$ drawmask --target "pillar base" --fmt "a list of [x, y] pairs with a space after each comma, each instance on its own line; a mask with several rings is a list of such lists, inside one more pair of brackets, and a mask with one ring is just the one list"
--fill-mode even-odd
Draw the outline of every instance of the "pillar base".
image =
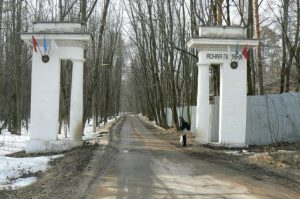
[[205, 144], [209, 143], [210, 139], [209, 141], [209, 137], [208, 132], [203, 131], [205, 130], [196, 129], [196, 134], [195, 132], [196, 138], [196, 142], [200, 144]]
[[249, 146], [244, 143], [229, 143], [221, 142], [223, 143], [217, 142], [209, 142], [208, 145], [211, 146], [218, 147], [233, 148], [246, 148]]
[[201, 140], [200, 140], [196, 138], [195, 142], [199, 145], [204, 145], [208, 144], [208, 142]]
[[83, 142], [81, 141], [72, 141], [66, 140], [68, 141], [62, 140], [47, 141], [41, 140], [30, 140], [26, 142], [26, 153], [37, 153], [54, 152], [58, 152], [68, 150], [75, 147], [82, 145]]

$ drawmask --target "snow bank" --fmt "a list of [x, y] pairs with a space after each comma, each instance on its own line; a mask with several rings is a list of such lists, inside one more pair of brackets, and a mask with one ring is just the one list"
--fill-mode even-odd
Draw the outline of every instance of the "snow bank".
[[[4, 129], [0, 135], [0, 190], [7, 189], [17, 189], [17, 188], [29, 185], [37, 179], [32, 174], [37, 172], [41, 172], [45, 171], [48, 167], [48, 162], [53, 159], [61, 157], [64, 155], [34, 157], [20, 158], [6, 157], [6, 155], [25, 150], [26, 141], [30, 139], [28, 130], [27, 132], [25, 128], [23, 128], [20, 135], [16, 135], [12, 134]], [[98, 132], [93, 132], [93, 122], [91, 119], [88, 125], [86, 123], [83, 140], [87, 140], [94, 139], [98, 137], [100, 131], [107, 131], [107, 125], [101, 124], [100, 128], [96, 128]], [[58, 137], [59, 140], [67, 140], [70, 138], [66, 138], [65, 129], [64, 125]], [[114, 119], [109, 120], [107, 124], [109, 124], [117, 118], [112, 118]]]
[[29, 157], [27, 158], [17, 158], [2, 156], [0, 156], [0, 190], [7, 189], [15, 189], [20, 187], [29, 185], [30, 184], [36, 180], [36, 178], [31, 176], [30, 175], [37, 172], [44, 171], [48, 168], [48, 162], [53, 159], [63, 157], [63, 155], [56, 155], [54, 156]]
[[21, 134], [22, 135], [17, 135], [9, 133], [11, 132], [3, 131], [0, 135], [0, 155], [5, 155], [13, 153], [20, 151], [23, 151], [25, 148], [25, 144], [28, 139], [29, 141], [29, 134], [23, 128]]

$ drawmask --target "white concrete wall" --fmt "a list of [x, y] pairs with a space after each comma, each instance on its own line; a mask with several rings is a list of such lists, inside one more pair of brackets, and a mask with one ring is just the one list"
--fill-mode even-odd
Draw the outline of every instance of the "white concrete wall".
[[246, 107], [247, 99], [246, 94], [247, 90], [246, 85], [247, 85], [246, 81], [247, 79], [246, 75], [247, 69], [246, 60], [243, 58], [238, 61], [239, 67], [233, 70], [230, 66], [230, 60], [226, 61], [220, 68], [220, 98], [219, 137], [219, 142], [226, 145], [239, 146], [245, 146], [246, 128]]
[[72, 72], [72, 82], [71, 95], [70, 116], [70, 132], [71, 136], [70, 137], [72, 141], [81, 141], [82, 135], [83, 126], [82, 122], [83, 118], [83, 74], [84, 68], [83, 70], [84, 64], [85, 59], [72, 59], [73, 63]]
[[[59, 113], [60, 69], [60, 59], [83, 59], [83, 48], [79, 47], [60, 47], [56, 48], [56, 49], [52, 47], [49, 54], [50, 59], [48, 63], [42, 62], [40, 53], [33, 52], [32, 63], [32, 79], [31, 102], [31, 114], [30, 137], [31, 140], [43, 140], [45, 141], [56, 140], [58, 131], [59, 119]], [[42, 49], [42, 46], [39, 47]]]
[[43, 22], [34, 24], [34, 31], [37, 32], [52, 33], [50, 32], [61, 33], [66, 33], [75, 32], [77, 33], [83, 31], [84, 27], [81, 23], [60, 22], [56, 22], [51, 23], [47, 22], [48, 23], [41, 23]]
[[56, 56], [51, 56], [48, 63], [43, 63], [41, 59], [41, 55], [34, 52], [32, 56], [32, 63], [33, 61], [32, 70], [31, 107], [31, 116], [30, 135], [31, 139], [56, 140], [56, 135], [58, 130], [59, 102], [59, 95], [60, 81], [60, 69], [59, 58]]
[[209, 64], [220, 64], [220, 91], [219, 126], [219, 135], [218, 142], [222, 144], [233, 146], [245, 146], [246, 124], [246, 91], [247, 79], [246, 74], [247, 70], [246, 61], [242, 56], [238, 61], [238, 66], [235, 70], [230, 67], [232, 53], [229, 52], [219, 51], [199, 51], [198, 76], [198, 97], [197, 95], [196, 127], [197, 141], [206, 143], [217, 139], [212, 136], [211, 132], [216, 130], [211, 126], [210, 127], [211, 122], [208, 98], [209, 98]]
[[171, 108], [167, 107], [169, 108], [165, 108], [165, 112], [167, 120], [167, 123], [169, 127], [172, 127], [174, 124], [173, 115], [172, 117], [172, 112]]
[[[191, 122], [191, 131], [195, 133], [195, 126], [196, 110], [196, 106], [190, 106]], [[188, 119], [188, 110], [187, 112], [188, 107], [186, 106], [182, 107], [178, 107], [177, 110], [178, 117], [181, 116], [187, 121]], [[168, 126], [173, 126], [174, 124], [172, 113], [172, 112], [171, 108], [165, 108], [166, 117], [167, 117]]]
[[248, 29], [244, 28], [238, 27], [233, 27], [223, 26], [225, 27], [219, 26], [214, 26], [216, 27], [210, 26], [200, 26], [199, 29], [199, 37], [219, 38], [233, 38], [238, 39], [236, 38], [241, 38], [245, 39], [247, 34], [246, 30]]
[[196, 116], [195, 125], [196, 141], [200, 143], [205, 143], [209, 142], [210, 138], [209, 129], [209, 116], [208, 118], [209, 112], [209, 72], [210, 60], [208, 60], [206, 54], [208, 53], [204, 51], [200, 51], [198, 54], [199, 59], [197, 64], [198, 68], [198, 78], [197, 95], [197, 99]]
[[[33, 32], [21, 34], [21, 39], [31, 46], [33, 46], [33, 35], [38, 42], [38, 52], [33, 51], [32, 60], [32, 78], [31, 101], [31, 114], [30, 139], [26, 144], [26, 152], [42, 152], [49, 151], [64, 150], [81, 144], [81, 139], [83, 108], [83, 75], [84, 49], [91, 38], [89, 34], [84, 32], [85, 28], [82, 23], [49, 22], [45, 23], [35, 23]], [[71, 137], [70, 141], [64, 142], [57, 141], [57, 137], [59, 125], [59, 108], [60, 86], [61, 59], [67, 59], [73, 61], [71, 102], [70, 119], [70, 131]], [[41, 56], [45, 54], [50, 58], [48, 63], [43, 62]], [[45, 52], [42, 45], [45, 38], [47, 43], [48, 52]]]

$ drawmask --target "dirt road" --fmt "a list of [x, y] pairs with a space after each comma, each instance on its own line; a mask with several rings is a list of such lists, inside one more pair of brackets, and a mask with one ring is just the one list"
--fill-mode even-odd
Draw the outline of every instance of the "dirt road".
[[112, 132], [114, 145], [116, 149], [115, 154], [109, 165], [94, 181], [86, 193], [86, 198], [154, 198], [215, 198], [245, 199], [256, 198], [270, 198], [274, 199], [291, 198], [300, 198], [299, 192], [277, 182], [278, 178], [268, 175], [267, 179], [256, 178], [245, 171], [243, 167], [240, 168], [235, 165], [225, 164], [221, 161], [207, 161], [206, 159], [196, 158], [181, 152], [178, 148], [154, 136], [150, 129], [146, 128], [138, 118], [133, 116], [128, 116], [120, 125], [119, 131]]
[[[299, 170], [295, 169], [296, 173], [291, 173], [292, 168], [284, 170], [280, 169], [275, 171], [264, 165], [259, 165], [246, 161], [244, 157], [228, 154], [223, 150], [219, 148], [211, 150], [210, 148], [193, 144], [190, 137], [188, 141], [188, 147], [184, 148], [178, 146], [177, 136], [171, 131], [166, 131], [150, 125], [136, 116], [125, 116], [117, 120], [111, 129], [110, 133], [88, 142], [82, 146], [65, 152], [63, 158], [56, 159], [50, 163], [51, 167], [46, 172], [29, 174], [33, 176], [37, 176], [38, 180], [32, 185], [16, 190], [6, 190], [0, 191], [0, 199], [30, 199], [34, 198], [45, 199], [78, 199], [87, 198], [92, 199], [103, 198], [107, 199], [114, 198], [120, 199], [165, 198], [230, 199], [264, 198], [281, 199], [287, 198], [294, 199], [300, 198]], [[15, 156], [27, 156], [24, 152]], [[108, 140], [110, 145], [104, 145]]]

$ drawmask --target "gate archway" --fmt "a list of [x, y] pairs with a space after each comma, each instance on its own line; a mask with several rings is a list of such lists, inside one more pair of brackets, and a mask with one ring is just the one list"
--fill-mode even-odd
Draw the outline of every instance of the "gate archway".
[[242, 50], [246, 48], [254, 47], [258, 45], [258, 40], [248, 39], [246, 37], [246, 29], [241, 27], [201, 26], [199, 30], [199, 38], [192, 38], [187, 44], [189, 48], [194, 48], [199, 51], [198, 58], [198, 89], [196, 115], [196, 133], [197, 141], [201, 143], [208, 143], [212, 141], [210, 125], [209, 104], [209, 67], [212, 65], [220, 65], [220, 96], [218, 128], [218, 143], [227, 146], [245, 146], [246, 128], [247, 94], [247, 61], [242, 55]]
[[[22, 33], [21, 36], [22, 40], [33, 47], [32, 62], [31, 108], [30, 125], [30, 139], [26, 144], [26, 152], [39, 152], [65, 150], [75, 146], [81, 144], [83, 108], [83, 80], [84, 50], [92, 37], [86, 32], [83, 23], [55, 22], [39, 22], [34, 24], [32, 32]], [[70, 141], [58, 141], [57, 138], [59, 122], [60, 71], [60, 64], [62, 59], [67, 59], [73, 61], [72, 73], [72, 77], [70, 115]]]

